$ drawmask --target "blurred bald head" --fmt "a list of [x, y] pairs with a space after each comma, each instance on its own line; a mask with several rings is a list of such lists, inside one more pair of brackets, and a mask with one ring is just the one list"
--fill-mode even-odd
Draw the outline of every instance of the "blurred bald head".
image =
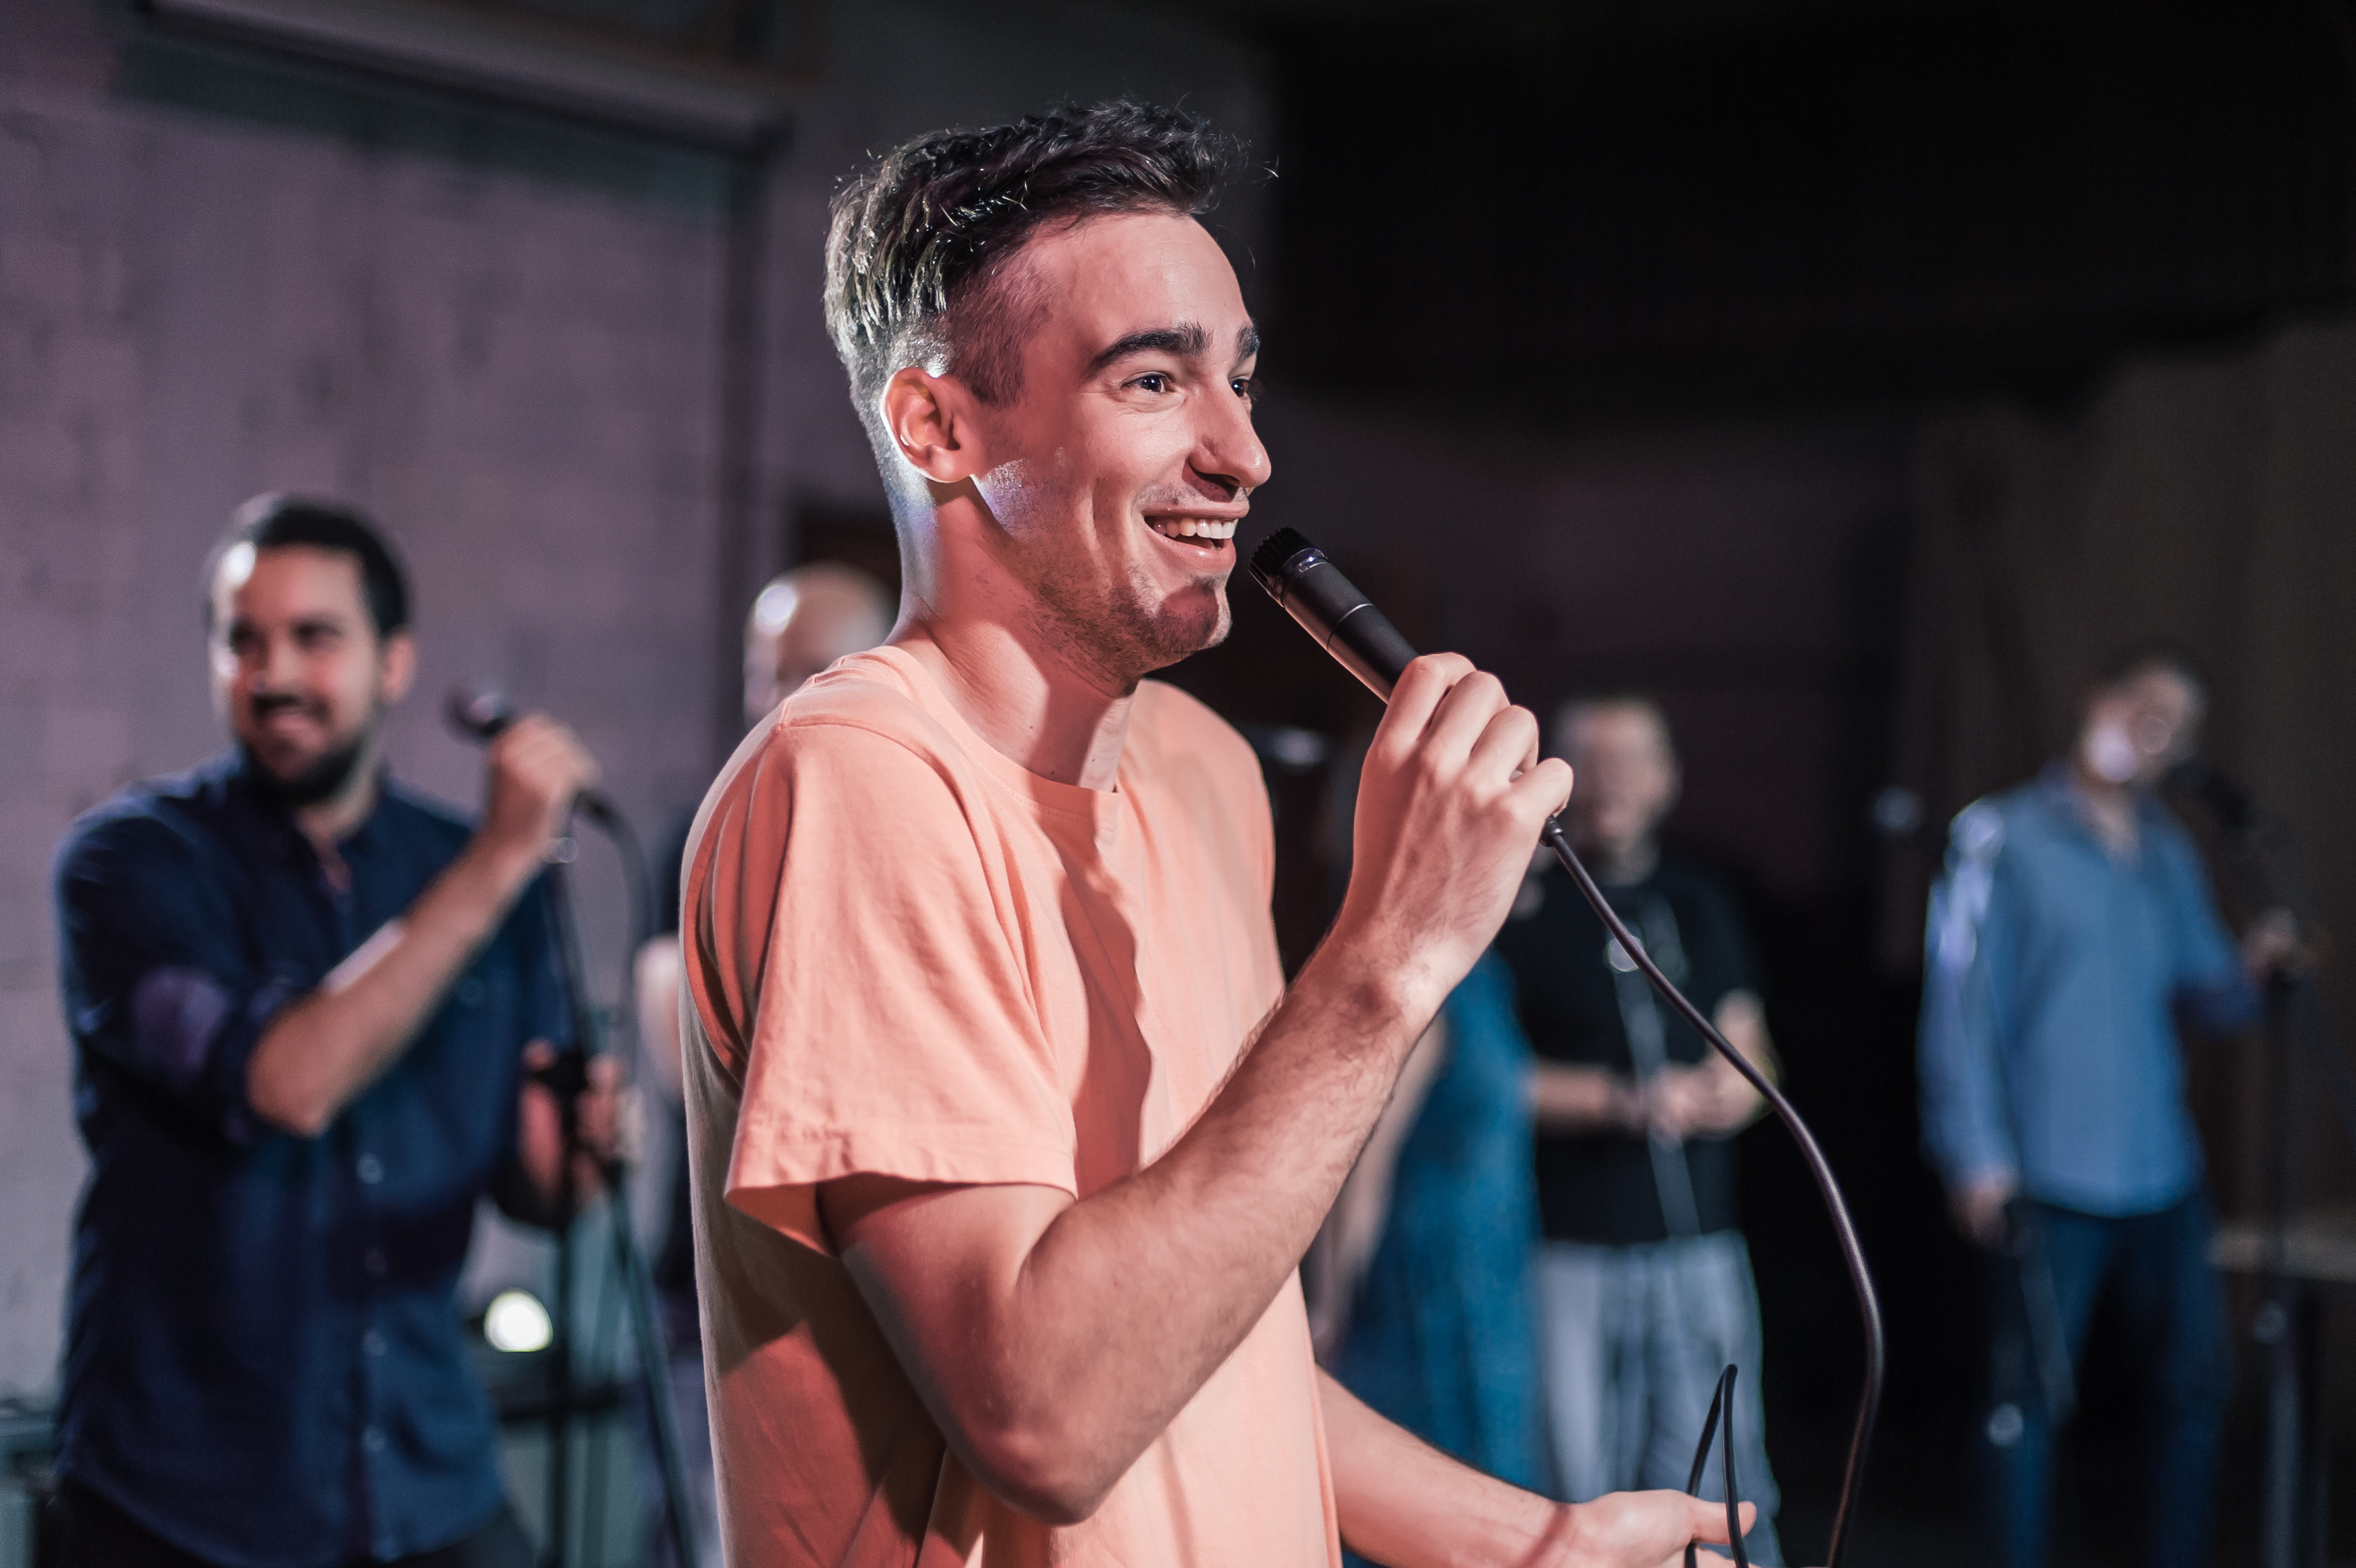
[[895, 608], [887, 589], [871, 575], [842, 564], [815, 563], [776, 576], [761, 591], [749, 616], [744, 637], [744, 702], [747, 724], [758, 722], [805, 681], [841, 657], [877, 646], [890, 634]]

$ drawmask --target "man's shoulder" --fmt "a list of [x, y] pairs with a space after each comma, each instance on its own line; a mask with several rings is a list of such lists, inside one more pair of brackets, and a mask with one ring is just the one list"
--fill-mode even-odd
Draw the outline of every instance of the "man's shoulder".
[[723, 819], [744, 811], [766, 816], [807, 789], [860, 789], [882, 798], [930, 788], [932, 781], [965, 777], [980, 763], [972, 743], [927, 708], [917, 684], [924, 677], [907, 666], [907, 655], [883, 650], [845, 659], [807, 682], [745, 736], [714, 780], [689, 831], [687, 854], [703, 854], [716, 812]]
[[220, 812], [225, 784], [233, 759], [219, 757], [195, 767], [158, 778], [131, 782], [75, 818], [59, 844], [55, 861], [60, 870], [91, 856], [122, 849], [155, 849], [176, 843], [190, 844], [209, 835]]
[[747, 745], [771, 765], [844, 755], [864, 757], [904, 751], [934, 767], [952, 766], [971, 755], [975, 742], [937, 714], [910, 656], [895, 650], [881, 649], [843, 659], [795, 691]]
[[379, 809], [404, 828], [455, 854], [477, 832], [477, 823], [473, 814], [395, 778], [387, 778]]
[[1949, 843], [1951, 851], [1961, 862], [1992, 864], [2008, 846], [2035, 842], [2049, 835], [2057, 823], [2050, 780], [2040, 776], [1974, 800], [1956, 814], [1950, 825]]

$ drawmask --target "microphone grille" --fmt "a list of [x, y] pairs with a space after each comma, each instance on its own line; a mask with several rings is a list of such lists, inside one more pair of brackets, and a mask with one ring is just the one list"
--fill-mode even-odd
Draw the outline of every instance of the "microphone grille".
[[1273, 531], [1257, 548], [1249, 563], [1249, 571], [1263, 588], [1273, 594], [1280, 593], [1279, 581], [1284, 565], [1296, 555], [1313, 547], [1294, 529], [1284, 527]]

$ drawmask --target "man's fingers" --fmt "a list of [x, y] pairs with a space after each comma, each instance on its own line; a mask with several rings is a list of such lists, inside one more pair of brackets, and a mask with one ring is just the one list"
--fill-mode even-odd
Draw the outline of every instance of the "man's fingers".
[[1537, 764], [1541, 732], [1535, 715], [1525, 708], [1508, 705], [1493, 714], [1472, 746], [1468, 759], [1468, 768], [1478, 776], [1494, 777], [1507, 783]]
[[1386, 714], [1377, 727], [1374, 747], [1394, 759], [1402, 758], [1420, 742], [1436, 711], [1455, 684], [1474, 669], [1470, 660], [1456, 653], [1424, 654], [1410, 662], [1396, 685]]
[[[1695, 1530], [1694, 1539], [1697, 1541], [1719, 1544], [1730, 1544], [1725, 1504], [1688, 1498]], [[1754, 1504], [1745, 1502], [1739, 1505], [1742, 1530], [1746, 1537], [1756, 1523], [1756, 1508]]]
[[1559, 758], [1544, 758], [1526, 768], [1509, 788], [1515, 796], [1532, 809], [1536, 826], [1567, 808], [1576, 780], [1570, 765]]
[[1470, 758], [1489, 725], [1511, 706], [1501, 681], [1486, 671], [1471, 670], [1451, 686], [1437, 706], [1423, 740], [1424, 752], [1435, 762], [1451, 768], [1461, 767]]

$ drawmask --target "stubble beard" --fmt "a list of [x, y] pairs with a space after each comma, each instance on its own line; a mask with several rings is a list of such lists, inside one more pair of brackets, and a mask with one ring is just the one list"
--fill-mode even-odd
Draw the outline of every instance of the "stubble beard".
[[352, 736], [317, 754], [290, 775], [273, 769], [250, 742], [240, 736], [237, 743], [257, 790], [274, 804], [287, 811], [302, 810], [334, 798], [347, 787], [370, 748], [382, 720], [382, 708], [378, 706]]
[[1104, 588], [1085, 581], [1074, 582], [1052, 572], [1040, 575], [1033, 586], [1042, 612], [1035, 627], [1115, 690], [1130, 691], [1144, 677], [1224, 641], [1231, 628], [1232, 616], [1224, 580], [1207, 575], [1196, 579], [1199, 588], [1209, 593], [1212, 607], [1207, 627], [1199, 616], [1158, 605], [1159, 589], [1142, 563], [1132, 563], [1124, 584]]

